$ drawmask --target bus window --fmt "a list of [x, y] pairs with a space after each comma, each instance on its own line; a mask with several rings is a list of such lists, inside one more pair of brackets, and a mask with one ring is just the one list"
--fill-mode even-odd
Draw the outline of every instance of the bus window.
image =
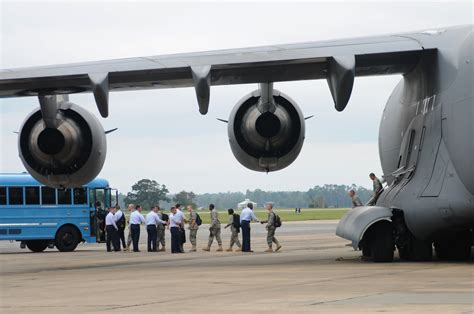
[[53, 188], [47, 187], [43, 187], [41, 188], [42, 200], [42, 204], [45, 205], [55, 205], [56, 203], [56, 190]]
[[23, 205], [23, 188], [21, 187], [11, 187], [7, 190], [9, 190], [9, 204], [12, 205]]
[[0, 205], [6, 205], [6, 187], [0, 187]]
[[116, 189], [110, 189], [108, 190], [109, 194], [110, 206], [112, 206], [113, 207], [118, 205], [118, 190]]
[[[96, 203], [91, 205], [95, 205], [96, 208], [99, 207], [106, 209], [110, 206], [108, 201], [108, 197], [106, 193], [106, 189], [90, 189], [90, 201], [92, 202], [96, 201], [94, 202]], [[98, 206], [98, 203], [100, 203], [100, 206]]]
[[58, 204], [71, 205], [71, 189], [58, 189]]
[[39, 187], [26, 187], [25, 190], [25, 201], [27, 205], [33, 205], [40, 204], [39, 189]]
[[74, 200], [74, 204], [76, 205], [80, 205], [87, 204], [86, 189], [87, 188], [76, 188], [74, 189], [73, 190]]

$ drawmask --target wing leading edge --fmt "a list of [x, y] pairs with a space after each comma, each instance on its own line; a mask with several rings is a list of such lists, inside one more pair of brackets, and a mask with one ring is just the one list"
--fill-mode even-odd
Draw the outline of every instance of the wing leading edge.
[[367, 37], [366, 38], [263, 47], [135, 58], [18, 69], [0, 71], [0, 98], [65, 94], [85, 92], [93, 92], [100, 112], [105, 118], [108, 114], [108, 91], [186, 87], [195, 87], [200, 113], [207, 113], [210, 95], [210, 86], [236, 84], [321, 79], [327, 79], [337, 110], [343, 110], [350, 96], [355, 76], [381, 75], [403, 73], [409, 72], [418, 62], [421, 56], [429, 50], [422, 47], [415, 39], [399, 36]]

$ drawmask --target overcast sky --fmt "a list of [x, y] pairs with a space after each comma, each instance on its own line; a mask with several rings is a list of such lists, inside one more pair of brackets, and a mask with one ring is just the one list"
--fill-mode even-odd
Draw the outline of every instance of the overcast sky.
[[[0, 0], [0, 68], [9, 68], [172, 53], [313, 41], [436, 28], [454, 25], [473, 23], [473, 2], [338, 2], [236, 2], [122, 2], [106, 1], [93, 3], [87, 1], [25, 2]], [[110, 98], [110, 117], [102, 120], [105, 129], [119, 127], [118, 131], [108, 135], [108, 153], [105, 166], [100, 174], [123, 192], [129, 191], [132, 184], [142, 178], [150, 178], [167, 185], [171, 192], [190, 190], [197, 192], [241, 191], [258, 188], [268, 190], [303, 190], [326, 183], [370, 185], [367, 174], [372, 171], [381, 174], [377, 143], [379, 122], [386, 101], [401, 76], [357, 78], [348, 108], [342, 113], [336, 112], [325, 80], [274, 84], [276, 88], [291, 96], [301, 107], [305, 115], [316, 115], [307, 123], [305, 144], [298, 159], [284, 170], [268, 174], [253, 172], [240, 165], [233, 156], [228, 143], [226, 126], [215, 118], [227, 118], [233, 106], [243, 95], [256, 89], [256, 85], [212, 87], [209, 114], [205, 116], [199, 115], [193, 88], [111, 93]], [[18, 157], [15, 132], [27, 114], [39, 106], [37, 98], [0, 99], [0, 172], [20, 172], [25, 170]], [[91, 94], [71, 95], [70, 100], [84, 107], [99, 116]]]

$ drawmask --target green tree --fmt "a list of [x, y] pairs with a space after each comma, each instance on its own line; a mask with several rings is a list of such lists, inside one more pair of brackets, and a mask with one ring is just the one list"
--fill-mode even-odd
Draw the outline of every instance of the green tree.
[[195, 203], [196, 195], [192, 192], [182, 191], [178, 193], [173, 197], [173, 202], [175, 203], [179, 203], [184, 206], [190, 205], [194, 208], [198, 207], [197, 206], [196, 201]]
[[165, 185], [161, 185], [154, 180], [146, 179], [142, 179], [135, 183], [132, 187], [132, 191], [128, 193], [124, 199], [124, 203], [127, 204], [133, 203], [134, 204], [139, 204], [145, 209], [149, 209], [151, 206], [159, 204], [161, 200], [167, 202], [171, 200], [167, 196], [168, 190]]
[[325, 208], [327, 207], [325, 203], [324, 197], [320, 195], [319, 196], [313, 197], [311, 197], [311, 202], [309, 205], [310, 208]]

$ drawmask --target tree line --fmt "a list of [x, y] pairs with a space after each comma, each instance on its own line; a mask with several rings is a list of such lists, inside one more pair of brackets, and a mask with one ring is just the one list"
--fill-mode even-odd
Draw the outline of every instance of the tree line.
[[264, 191], [260, 189], [253, 190], [248, 190], [244, 192], [227, 192], [196, 194], [191, 191], [184, 191], [174, 194], [170, 194], [166, 186], [150, 179], [143, 179], [132, 185], [132, 191], [126, 194], [119, 194], [119, 204], [123, 206], [130, 203], [142, 205], [143, 208], [148, 209], [153, 205], [158, 204], [166, 208], [175, 203], [180, 203], [184, 205], [191, 205], [196, 208], [203, 207], [207, 207], [211, 203], [215, 204], [217, 208], [235, 208], [237, 204], [247, 199], [251, 200], [257, 203], [258, 207], [262, 207], [264, 203], [270, 201], [274, 203], [276, 207], [283, 208], [293, 208], [297, 207], [308, 208], [344, 208], [351, 207], [351, 200], [347, 194], [348, 190], [354, 189], [364, 203], [368, 201], [371, 195], [372, 191], [360, 186], [354, 185], [346, 185], [326, 184], [322, 186], [315, 186], [306, 191]]

